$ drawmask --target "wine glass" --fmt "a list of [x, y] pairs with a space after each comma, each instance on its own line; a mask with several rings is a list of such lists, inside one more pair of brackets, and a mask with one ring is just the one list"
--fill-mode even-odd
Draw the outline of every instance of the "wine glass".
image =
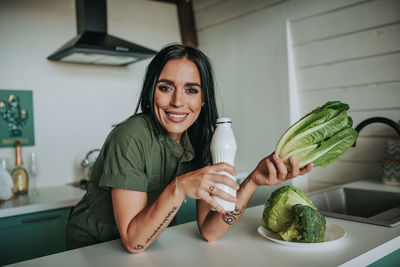
[[30, 176], [29, 181], [29, 195], [34, 196], [40, 195], [39, 194], [36, 184], [38, 170], [37, 169], [37, 157], [35, 152], [31, 152], [29, 155], [29, 159], [28, 166]]
[[0, 168], [2, 168], [10, 173], [11, 171], [11, 166], [10, 168], [11, 164], [8, 162], [10, 162], [8, 158], [1, 158], [0, 161]]

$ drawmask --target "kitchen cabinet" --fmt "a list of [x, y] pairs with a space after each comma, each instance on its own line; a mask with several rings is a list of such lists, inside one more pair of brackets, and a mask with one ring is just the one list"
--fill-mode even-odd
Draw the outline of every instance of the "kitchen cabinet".
[[66, 250], [65, 238], [66, 226], [71, 207], [67, 208], [63, 208], [38, 212], [15, 216], [5, 217], [0, 219], [0, 265], [9, 264], [55, 253], [61, 252]]
[[393, 252], [369, 265], [367, 266], [370, 267], [384, 267], [397, 266], [400, 261], [400, 249], [398, 249]]
[[184, 202], [182, 204], [176, 215], [170, 225], [172, 226], [181, 224], [193, 221], [195, 221], [197, 217], [196, 212], [196, 200], [194, 199], [186, 198]]

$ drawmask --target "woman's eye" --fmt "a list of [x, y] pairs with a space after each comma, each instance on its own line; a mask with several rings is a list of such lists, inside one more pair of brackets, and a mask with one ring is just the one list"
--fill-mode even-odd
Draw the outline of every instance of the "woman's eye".
[[173, 89], [171, 87], [163, 85], [161, 85], [157, 88], [161, 91], [170, 91]]
[[200, 91], [197, 89], [193, 88], [189, 88], [185, 90], [187, 93], [192, 94], [196, 94]]

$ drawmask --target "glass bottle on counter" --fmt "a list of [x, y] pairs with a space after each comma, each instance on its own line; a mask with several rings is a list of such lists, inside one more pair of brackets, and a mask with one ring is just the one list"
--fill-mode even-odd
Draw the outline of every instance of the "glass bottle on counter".
[[16, 141], [15, 145], [16, 157], [16, 165], [14, 169], [12, 170], [11, 175], [13, 179], [14, 185], [14, 191], [15, 195], [24, 195], [28, 193], [28, 188], [29, 176], [27, 170], [24, 168], [22, 158], [21, 146], [21, 142], [20, 141]]

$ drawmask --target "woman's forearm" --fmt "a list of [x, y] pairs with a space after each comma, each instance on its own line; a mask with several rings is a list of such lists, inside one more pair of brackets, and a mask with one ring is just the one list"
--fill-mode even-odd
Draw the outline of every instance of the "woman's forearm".
[[299, 175], [303, 175], [311, 171], [313, 164], [308, 164], [306, 168], [299, 169], [298, 163], [295, 157], [291, 157], [290, 162], [291, 166], [289, 171], [281, 158], [273, 152], [271, 155], [261, 160], [257, 166], [241, 185], [237, 193], [236, 211], [228, 212], [222, 215], [215, 212], [210, 212], [210, 206], [203, 201], [199, 201], [198, 206], [198, 223], [201, 234], [208, 241], [213, 241], [218, 239], [228, 231], [242, 215], [247, 204], [250, 198], [258, 187], [261, 185], [276, 185], [293, 178]]
[[[209, 206], [207, 203], [200, 201], [198, 208], [203, 210], [208, 209], [208, 213], [206, 212], [207, 215], [199, 218], [198, 221], [198, 225], [202, 236], [209, 242], [215, 241], [225, 234], [236, 222], [242, 215], [247, 205], [249, 200], [257, 188], [258, 186], [252, 182], [250, 176], [244, 180], [239, 189], [236, 196], [237, 200], [235, 210], [227, 212], [223, 214], [218, 213], [210, 210]], [[202, 211], [199, 210], [198, 214]]]
[[169, 184], [153, 204], [144, 208], [131, 220], [124, 235], [121, 235], [125, 246], [130, 252], [135, 253], [142, 252], [161, 234], [170, 223], [179, 209], [185, 197], [179, 192], [178, 192], [174, 182]]

